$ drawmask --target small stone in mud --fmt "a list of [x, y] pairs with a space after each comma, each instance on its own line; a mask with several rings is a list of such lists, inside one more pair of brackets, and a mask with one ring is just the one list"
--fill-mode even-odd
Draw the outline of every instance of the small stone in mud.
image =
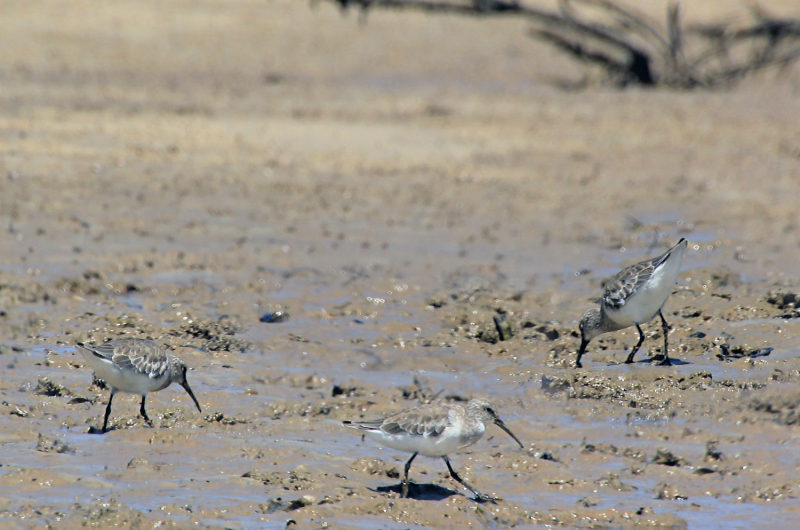
[[364, 391], [361, 387], [353, 386], [341, 386], [337, 384], [333, 386], [332, 393], [332, 397], [352, 397], [364, 395]]
[[399, 478], [400, 474], [397, 468], [380, 459], [376, 458], [364, 457], [353, 462], [350, 466], [351, 469], [355, 471], [371, 475], [384, 475], [390, 478]]
[[694, 474], [701, 475], [712, 474], [717, 472], [718, 470], [714, 468], [704, 467], [698, 467], [694, 472]]
[[656, 487], [656, 499], [661, 500], [687, 500], [689, 497], [681, 493], [678, 487], [674, 486], [664, 483], [663, 483]]
[[439, 394], [434, 392], [432, 388], [427, 386], [422, 386], [419, 380], [415, 377], [413, 381], [413, 384], [399, 387], [403, 398], [409, 400], [414, 400], [429, 401]]
[[512, 333], [510, 325], [505, 314], [501, 314], [499, 315], [494, 315], [493, 320], [499, 336], [499, 341], [504, 341], [508, 340], [512, 338]]
[[62, 385], [55, 384], [46, 377], [39, 377], [37, 388], [34, 391], [35, 394], [53, 397], [58, 397], [73, 394]]
[[28, 416], [29, 412], [14, 405], [14, 409], [9, 412], [10, 415], [14, 415], [23, 418]]
[[584, 507], [589, 508], [596, 506], [600, 503], [597, 499], [590, 497], [586, 497], [581, 499], [577, 501], [580, 505]]
[[300, 498], [292, 501], [286, 509], [286, 511], [291, 511], [296, 510], [302, 508], [306, 506], [312, 505], [316, 502], [316, 498], [311, 495], [305, 495]]
[[699, 309], [691, 307], [686, 307], [680, 311], [680, 316], [684, 318], [692, 318], [699, 317], [703, 312]]
[[559, 338], [560, 335], [558, 331], [551, 326], [545, 325], [541, 325], [534, 330], [544, 335], [548, 340], [553, 341]]
[[280, 323], [288, 321], [290, 317], [288, 313], [281, 311], [277, 311], [275, 312], [270, 312], [266, 313], [259, 318], [260, 322], [265, 323]]
[[208, 415], [204, 418], [207, 422], [212, 423], [216, 422], [225, 425], [231, 425], [248, 423], [248, 421], [246, 420], [239, 419], [235, 417], [226, 416], [221, 412], [217, 411]]
[[44, 437], [42, 434], [39, 434], [36, 450], [42, 452], [47, 452], [63, 454], [75, 454], [75, 449], [67, 444], [57, 439], [52, 439]]
[[150, 469], [155, 471], [159, 471], [161, 469], [161, 465], [153, 464], [148, 460], [142, 457], [135, 457], [129, 461], [127, 465], [127, 469], [138, 469], [143, 468]]
[[443, 296], [433, 296], [425, 300], [426, 305], [437, 309], [447, 305], [447, 299]]
[[706, 450], [705, 461], [719, 461], [724, 459], [724, 455], [717, 447], [717, 443], [714, 441], [710, 441], [706, 443]]
[[670, 466], [681, 466], [681, 459], [669, 451], [665, 449], [658, 449], [656, 454], [652, 461], [653, 463], [661, 465]]
[[731, 347], [726, 344], [722, 343], [719, 345], [720, 351], [716, 356], [719, 360], [726, 361], [730, 361], [747, 357], [753, 358], [769, 356], [774, 349], [770, 347], [760, 348], [750, 348], [745, 345], [739, 345]]
[[236, 320], [224, 314], [216, 320], [197, 320], [180, 325], [167, 332], [172, 336], [197, 339], [205, 341], [204, 347], [210, 351], [235, 351], [244, 352], [250, 347], [249, 341], [234, 338], [234, 335], [240, 331], [240, 326]]
[[610, 473], [594, 481], [597, 485], [610, 488], [617, 491], [622, 492], [635, 491], [637, 488], [629, 485], [620, 480], [618, 475], [615, 473]]
[[772, 292], [767, 295], [766, 299], [767, 303], [777, 306], [780, 310], [787, 309], [794, 309], [800, 306], [800, 295], [794, 293]]
[[259, 505], [262, 514], [271, 514], [278, 511], [282, 511], [287, 509], [290, 503], [283, 501], [279, 498], [275, 499], [269, 499], [268, 503], [263, 503]]
[[109, 389], [105, 381], [102, 379], [93, 374], [93, 378], [92, 385], [96, 387], [100, 390], [107, 390]]

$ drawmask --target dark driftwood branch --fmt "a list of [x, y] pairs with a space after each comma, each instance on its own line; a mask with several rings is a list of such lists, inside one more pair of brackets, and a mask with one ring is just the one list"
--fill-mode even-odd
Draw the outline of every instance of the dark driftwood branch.
[[[769, 15], [761, 8], [755, 7], [751, 11], [754, 22], [748, 26], [736, 28], [727, 23], [711, 24], [693, 27], [690, 31], [706, 40], [708, 45], [692, 59], [694, 67], [708, 71], [710, 76], [721, 84], [730, 84], [752, 73], [769, 68], [784, 69], [795, 63], [800, 57], [800, 20], [782, 19]], [[714, 61], [718, 61], [720, 65], [714, 66]]]
[[552, 45], [581, 62], [598, 66], [618, 85], [638, 84], [647, 86], [658, 85], [680, 88], [727, 86], [752, 73], [769, 68], [786, 69], [800, 59], [800, 20], [781, 19], [770, 15], [760, 8], [752, 8], [752, 24], [737, 28], [725, 23], [684, 28], [678, 3], [668, 5], [664, 27], [640, 13], [613, 0], [560, 0], [558, 13], [522, 5], [517, 0], [473, 0], [469, 3], [450, 0], [327, 0], [338, 4], [345, 10], [351, 7], [359, 8], [364, 16], [373, 8], [408, 9], [440, 14], [487, 17], [507, 16], [525, 18], [535, 25], [529, 34]]

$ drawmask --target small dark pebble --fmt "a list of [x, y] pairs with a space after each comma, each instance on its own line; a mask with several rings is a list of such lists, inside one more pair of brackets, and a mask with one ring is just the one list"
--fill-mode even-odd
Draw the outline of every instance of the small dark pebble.
[[302, 498], [298, 499], [292, 501], [285, 509], [285, 511], [293, 511], [304, 507], [310, 505], [307, 499]]
[[547, 339], [552, 341], [557, 339], [559, 336], [559, 332], [551, 327], [545, 326], [544, 325], [536, 328], [536, 331], [545, 335]]
[[706, 461], [719, 461], [724, 459], [724, 455], [717, 447], [716, 442], [712, 441], [708, 441], [706, 445], [706, 455], [705, 457]]
[[750, 357], [758, 357], [769, 356], [770, 354], [773, 350], [774, 349], [770, 347], [766, 347], [766, 348], [759, 349], [759, 350], [755, 352], [750, 354]]
[[443, 297], [439, 296], [440, 297], [430, 297], [426, 300], [426, 304], [434, 308], [440, 308], [447, 305], [447, 301]]
[[705, 338], [707, 335], [705, 333], [698, 331], [689, 335], [690, 338]]
[[39, 395], [54, 397], [66, 396], [72, 393], [62, 385], [54, 383], [47, 377], [40, 377], [36, 388], [33, 393]]
[[700, 467], [695, 470], [694, 473], [700, 475], [710, 474], [718, 472], [716, 471], [718, 470], [712, 468], [706, 467]]
[[727, 361], [748, 357], [751, 358], [764, 357], [769, 356], [774, 349], [770, 347], [763, 348], [756, 350], [746, 350], [741, 346], [730, 347], [725, 344], [719, 344], [720, 353], [715, 356], [720, 360]]
[[289, 314], [285, 312], [280, 311], [266, 313], [260, 317], [260, 322], [265, 323], [280, 323], [285, 322], [289, 320]]
[[73, 447], [57, 439], [52, 439], [45, 437], [40, 433], [38, 436], [38, 440], [36, 448], [37, 451], [42, 452], [64, 454], [73, 454], [76, 452]]
[[289, 507], [290, 503], [282, 501], [279, 497], [278, 499], [270, 499], [266, 506], [262, 506], [262, 513], [269, 514], [279, 511], [282, 511]]
[[511, 328], [508, 322], [505, 314], [500, 314], [493, 317], [494, 322], [501, 341], [505, 341], [512, 338], [512, 333]]
[[332, 397], [336, 397], [340, 396], [351, 397], [357, 394], [359, 390], [357, 386], [341, 386], [337, 384], [333, 386], [332, 393]]
[[669, 451], [664, 449], [658, 449], [656, 456], [652, 460], [653, 463], [666, 466], [681, 466], [681, 459]]
[[264, 74], [263, 79], [264, 83], [270, 85], [274, 85], [282, 83], [286, 80], [285, 76], [282, 74], [274, 72], [271, 72]]

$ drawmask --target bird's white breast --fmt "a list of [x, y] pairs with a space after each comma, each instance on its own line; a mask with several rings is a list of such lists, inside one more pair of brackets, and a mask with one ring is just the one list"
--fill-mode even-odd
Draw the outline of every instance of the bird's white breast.
[[685, 252], [687, 247], [683, 246], [674, 250], [666, 262], [654, 270], [649, 280], [636, 291], [630, 295], [623, 306], [618, 309], [605, 308], [607, 317], [622, 328], [650, 322], [659, 312], [672, 292], [678, 276]]

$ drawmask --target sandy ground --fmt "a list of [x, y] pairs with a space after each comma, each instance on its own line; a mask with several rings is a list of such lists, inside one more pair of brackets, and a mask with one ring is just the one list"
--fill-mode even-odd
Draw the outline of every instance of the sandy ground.
[[[800, 356], [800, 213], [800, 70], [767, 73], [725, 93], [557, 88], [586, 75], [568, 60], [526, 36], [526, 23], [374, 12], [361, 24], [356, 12], [343, 17], [334, 6], [293, 0], [160, 2], [80, 1], [4, 2], [0, 25], [0, 354], [0, 527], [334, 528], [597, 527], [777, 528], [795, 525], [800, 504]], [[448, 477], [442, 461], [418, 458], [412, 468], [412, 499], [399, 498], [398, 474], [407, 458], [341, 427], [341, 419], [374, 418], [427, 401], [440, 392], [438, 400], [491, 396], [525, 450], [494, 426], [478, 444], [452, 457], [454, 467], [477, 488], [504, 498], [495, 504], [476, 504]], [[600, 296], [603, 281], [623, 266], [661, 252], [683, 236], [691, 242], [679, 282], [665, 309], [675, 367], [654, 366], [663, 344], [659, 325], [645, 325], [648, 338], [634, 365], [620, 364], [638, 338], [634, 328], [593, 340], [581, 370], [574, 368], [578, 319]], [[97, 436], [109, 391], [96, 386], [74, 343], [122, 336], [150, 337], [180, 354], [191, 367], [188, 378], [204, 409], [199, 414], [179, 385], [147, 397], [152, 429], [138, 417], [138, 398], [121, 395], [114, 400], [110, 433]], [[741, 3], [718, 1], [687, 9], [691, 21], [744, 13]], [[492, 318], [505, 314], [514, 336], [501, 342]], [[261, 323], [259, 317], [278, 310], [290, 315], [284, 322]], [[796, 16], [790, 1], [765, 4], [776, 11]], [[660, 17], [662, 3], [649, 1], [644, 8]]]

